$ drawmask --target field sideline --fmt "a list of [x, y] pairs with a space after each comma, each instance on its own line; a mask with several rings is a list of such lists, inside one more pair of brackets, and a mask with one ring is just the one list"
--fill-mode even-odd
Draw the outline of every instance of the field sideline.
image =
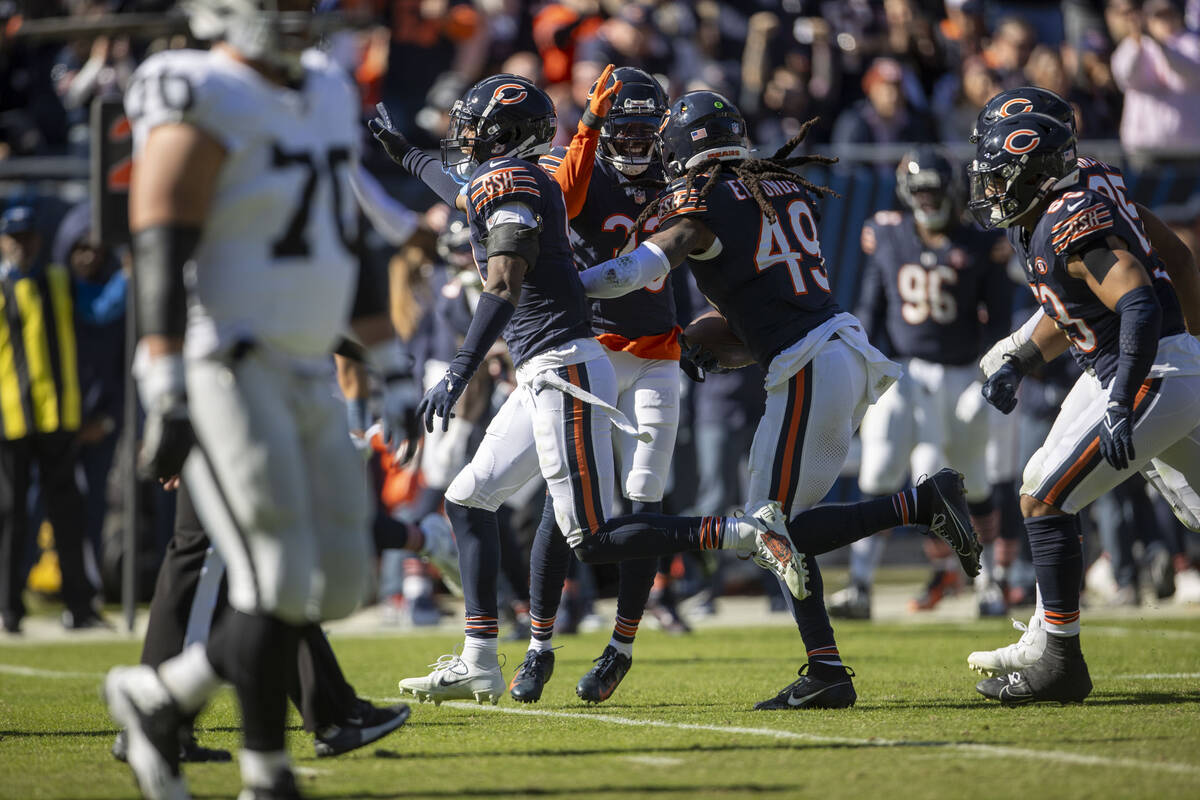
[[[574, 683], [602, 648], [606, 633], [561, 638], [556, 672], [541, 703], [524, 707], [506, 698], [495, 708], [470, 704], [416, 705], [409, 725], [372, 747], [343, 758], [315, 760], [309, 736], [295, 726], [289, 739], [307, 796], [315, 798], [595, 797], [790, 796], [857, 797], [897, 790], [905, 797], [1040, 797], [1186, 797], [1200, 796], [1200, 618], [1158, 616], [1146, 610], [1136, 618], [1091, 616], [1082, 633], [1097, 691], [1084, 706], [1003, 709], [985, 704], [973, 689], [977, 677], [964, 668], [967, 651], [1008, 643], [1015, 634], [1004, 620], [930, 624], [840, 623], [842, 651], [858, 673], [859, 704], [848, 712], [752, 712], [749, 706], [781, 689], [797, 668], [798, 639], [785, 626], [716, 628], [677, 638], [646, 630], [639, 638], [633, 670], [612, 700], [593, 709], [574, 698]], [[126, 640], [86, 643], [23, 644], [0, 647], [0, 798], [135, 798], [130, 773], [108, 755], [114, 728], [96, 695], [100, 677], [109, 666], [136, 660], [138, 644]], [[365, 697], [396, 698], [396, 679], [423, 673], [426, 664], [457, 643], [455, 634], [368, 636], [335, 634], [332, 640], [352, 683]], [[200, 721], [200, 738], [206, 744], [237, 749], [232, 692], [224, 692]], [[239, 775], [231, 765], [199, 765], [187, 770], [197, 798], [236, 795]], [[522, 657], [523, 643], [504, 644], [507, 677]]]

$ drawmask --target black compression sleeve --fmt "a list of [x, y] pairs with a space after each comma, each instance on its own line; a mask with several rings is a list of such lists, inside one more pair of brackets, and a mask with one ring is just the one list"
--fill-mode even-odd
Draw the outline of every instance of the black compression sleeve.
[[495, 294], [485, 291], [481, 295], [463, 343], [450, 365], [449, 369], [461, 378], [470, 378], [479, 367], [492, 345], [500, 336], [515, 310], [513, 304]]
[[186, 327], [187, 298], [183, 272], [185, 264], [190, 260], [197, 246], [201, 232], [199, 226], [176, 224], [162, 224], [138, 231], [132, 237], [134, 261], [136, 314], [139, 336], [162, 335], [172, 338], [183, 338]]
[[1121, 317], [1119, 338], [1120, 352], [1117, 370], [1111, 386], [1110, 401], [1132, 406], [1138, 388], [1147, 377], [1156, 357], [1161, 326], [1162, 310], [1156, 295], [1150, 286], [1146, 285], [1131, 290], [1121, 297], [1115, 305], [1115, 310]]
[[486, 248], [488, 258], [499, 255], [507, 255], [520, 257], [525, 261], [527, 271], [531, 271], [537, 262], [540, 249], [540, 228], [533, 228], [516, 222], [496, 224], [487, 235]]
[[428, 186], [445, 203], [454, 208], [461, 188], [460, 184], [444, 171], [440, 163], [415, 147], [402, 158], [402, 166]]
[[1022, 343], [1016, 350], [1006, 356], [1006, 360], [1010, 362], [1022, 375], [1027, 375], [1034, 370], [1045, 364], [1045, 359], [1037, 345], [1031, 340]]

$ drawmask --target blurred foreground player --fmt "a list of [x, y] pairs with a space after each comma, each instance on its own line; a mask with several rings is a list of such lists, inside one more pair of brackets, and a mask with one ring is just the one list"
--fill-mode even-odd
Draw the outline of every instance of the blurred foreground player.
[[1040, 657], [1023, 669], [979, 682], [978, 692], [1009, 706], [1038, 701], [1081, 702], [1093, 686], [1080, 646], [1079, 600], [1082, 571], [1082, 552], [1077, 513], [1146, 465], [1173, 477], [1170, 488], [1194, 517], [1200, 506], [1194, 487], [1200, 485], [1200, 405], [1200, 344], [1186, 332], [1179, 302], [1162, 262], [1149, 241], [1136, 211], [1107, 192], [1082, 183], [1072, 129], [1045, 114], [1024, 113], [999, 120], [981, 136], [969, 174], [970, 207], [983, 226], [1005, 228], [1044, 313], [1019, 332], [1020, 342], [983, 386], [984, 397], [1005, 414], [1013, 410], [1021, 377], [1069, 349], [1085, 371], [1064, 402], [1044, 445], [1032, 456], [1024, 471], [1021, 503], [1044, 611], [1046, 642]]
[[156, 54], [141, 65], [126, 95], [126, 110], [133, 125], [136, 161], [130, 197], [139, 325], [138, 386], [148, 418], [139, 467], [145, 475], [162, 479], [182, 472], [205, 528], [227, 565], [230, 610], [214, 629], [206, 645], [194, 645], [157, 667], [115, 668], [105, 681], [104, 694], [112, 715], [128, 731], [128, 759], [144, 794], [157, 799], [189, 796], [178, 762], [178, 719], [197, 712], [223, 680], [234, 684], [242, 710], [244, 746], [239, 759], [246, 800], [299, 797], [285, 748], [286, 690], [280, 676], [291, 670], [303, 625], [347, 615], [362, 598], [369, 562], [366, 473], [350, 442], [344, 406], [331, 395], [331, 352], [352, 316], [376, 315], [386, 296], [355, 292], [358, 262], [354, 250], [356, 214], [348, 172], [356, 158], [358, 99], [346, 76], [321, 53], [308, 49], [312, 19], [308, 0], [199, 0], [190, 5], [192, 31], [198, 38], [218, 40], [210, 51], [177, 50]]

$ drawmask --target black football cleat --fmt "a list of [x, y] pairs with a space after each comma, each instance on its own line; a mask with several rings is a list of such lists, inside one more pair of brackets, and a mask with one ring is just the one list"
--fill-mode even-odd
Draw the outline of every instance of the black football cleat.
[[985, 697], [999, 701], [1003, 706], [1018, 706], [1036, 702], [1081, 703], [1091, 692], [1093, 686], [1086, 663], [1082, 655], [1078, 636], [1065, 637], [1047, 636], [1046, 649], [1038, 660], [1022, 670], [984, 679], [977, 684], [977, 691]]
[[401, 727], [409, 718], [411, 711], [407, 704], [401, 703], [385, 707], [378, 707], [363, 699], [356, 698], [355, 707], [342, 723], [323, 726], [314, 733], [314, 748], [317, 757], [331, 757], [340, 755], [372, 743]]
[[525, 703], [533, 703], [540, 700], [545, 685], [550, 679], [554, 671], [555, 657], [553, 650], [540, 651], [528, 650], [523, 661], [514, 674], [509, 686], [510, 695], [514, 701]]
[[775, 710], [813, 708], [818, 709], [839, 709], [852, 707], [857, 699], [852, 680], [855, 673], [849, 667], [821, 665], [818, 669], [818, 675], [813, 674], [811, 662], [804, 665], [799, 671], [799, 678], [773, 698], [757, 703], [754, 710]]
[[957, 555], [965, 573], [972, 578], [979, 574], [982, 546], [972, 525], [966, 500], [963, 476], [955, 470], [944, 468], [926, 480], [932, 487], [932, 517], [929, 523], [930, 532], [947, 542]]
[[606, 646], [601, 656], [594, 661], [595, 666], [579, 680], [576, 691], [578, 697], [588, 703], [600, 703], [610, 697], [628, 672], [632, 664], [632, 659], [619, 652], [611, 644]]

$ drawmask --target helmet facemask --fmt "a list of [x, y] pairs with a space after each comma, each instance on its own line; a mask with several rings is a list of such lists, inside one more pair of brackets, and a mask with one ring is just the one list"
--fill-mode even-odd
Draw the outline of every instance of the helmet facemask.
[[657, 131], [660, 121], [657, 117], [647, 116], [631, 116], [607, 120], [602, 129], [599, 139], [599, 156], [610, 163], [626, 177], [636, 177], [644, 173], [658, 155], [658, 142]]
[[529, 132], [522, 141], [510, 141], [512, 130], [486, 117], [491, 109], [487, 108], [483, 115], [473, 113], [465, 102], [458, 100], [450, 111], [450, 125], [446, 137], [441, 140], [442, 163], [445, 169], [465, 181], [478, 166], [489, 159], [500, 157], [532, 158], [549, 152], [556, 127], [556, 119], [552, 116], [533, 120]]

